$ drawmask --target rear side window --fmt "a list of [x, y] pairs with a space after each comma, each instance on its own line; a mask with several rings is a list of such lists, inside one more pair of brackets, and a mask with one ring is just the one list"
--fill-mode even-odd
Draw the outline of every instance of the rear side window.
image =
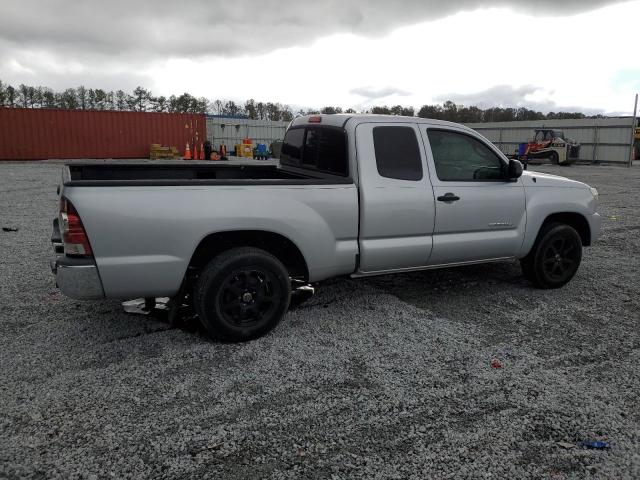
[[281, 157], [281, 163], [292, 166], [304, 168], [342, 176], [348, 176], [348, 162], [346, 136], [343, 130], [335, 128], [309, 127], [305, 128], [290, 129], [285, 136]]
[[422, 162], [416, 134], [413, 128], [400, 126], [382, 126], [373, 128], [373, 137], [377, 168], [380, 175], [384, 177], [402, 180], [418, 181], [423, 178]]

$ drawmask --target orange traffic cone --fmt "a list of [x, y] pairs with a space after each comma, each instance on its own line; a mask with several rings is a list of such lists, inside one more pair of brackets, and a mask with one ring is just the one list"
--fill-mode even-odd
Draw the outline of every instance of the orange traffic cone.
[[184, 156], [184, 160], [191, 160], [192, 157], [191, 154], [189, 143], [187, 142], [186, 144]]
[[204, 148], [202, 143], [201, 142], [201, 147], [200, 151], [199, 160], [203, 160], [205, 159], [204, 156]]
[[194, 148], [193, 159], [196, 160], [198, 159], [198, 153], [197, 144], [194, 144]]

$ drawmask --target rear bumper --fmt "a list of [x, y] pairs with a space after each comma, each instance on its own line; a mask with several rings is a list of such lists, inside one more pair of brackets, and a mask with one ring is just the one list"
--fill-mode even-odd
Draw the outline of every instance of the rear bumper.
[[76, 299], [97, 299], [104, 298], [104, 293], [102, 285], [95, 262], [91, 259], [64, 257], [60, 257], [51, 261], [51, 267], [56, 279], [56, 283], [60, 290], [67, 296]]
[[58, 218], [53, 221], [53, 230], [51, 240], [54, 252], [58, 256], [50, 261], [50, 265], [52, 272], [56, 278], [56, 283], [59, 289], [67, 296], [76, 299], [95, 299], [104, 298], [104, 292], [102, 284], [95, 261], [91, 258], [75, 258], [65, 256], [63, 252], [63, 246], [58, 224]]

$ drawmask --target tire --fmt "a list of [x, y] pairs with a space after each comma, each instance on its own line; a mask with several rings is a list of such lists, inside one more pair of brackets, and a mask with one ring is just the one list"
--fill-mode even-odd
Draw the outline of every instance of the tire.
[[572, 161], [568, 159], [562, 163], [558, 164], [563, 167], [567, 167], [571, 166], [572, 162]]
[[209, 262], [203, 269], [196, 283], [194, 293], [194, 307], [202, 324], [211, 338], [231, 342], [242, 342], [257, 338], [271, 331], [280, 321], [288, 309], [291, 291], [288, 271], [276, 257], [260, 249], [248, 247], [230, 249], [222, 253]]
[[542, 228], [530, 253], [520, 261], [524, 276], [533, 283], [536, 287], [544, 289], [553, 289], [562, 287], [574, 277], [580, 265], [582, 256], [582, 243], [578, 232], [571, 226], [560, 223], [549, 223]]
[[559, 163], [559, 156], [557, 152], [552, 152], [550, 159], [551, 164], [556, 165], [560, 164]]

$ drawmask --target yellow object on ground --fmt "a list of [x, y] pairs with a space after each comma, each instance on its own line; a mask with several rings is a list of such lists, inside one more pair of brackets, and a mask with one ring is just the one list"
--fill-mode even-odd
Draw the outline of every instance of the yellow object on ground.
[[235, 146], [236, 156], [239, 157], [244, 157], [253, 158], [253, 145], [251, 144], [236, 144]]

